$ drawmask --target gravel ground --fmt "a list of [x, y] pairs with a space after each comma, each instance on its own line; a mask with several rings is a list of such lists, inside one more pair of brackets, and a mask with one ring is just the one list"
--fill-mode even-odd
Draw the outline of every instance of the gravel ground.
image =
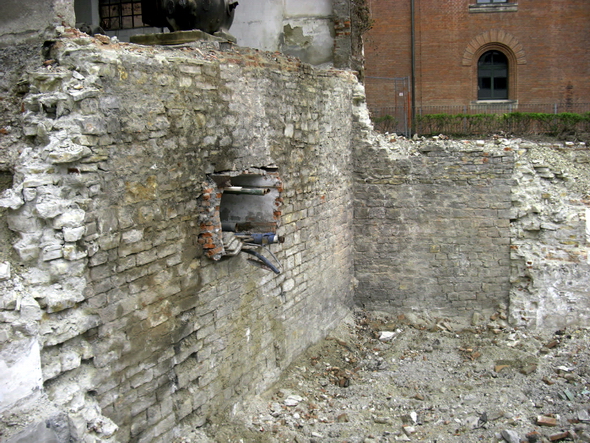
[[411, 314], [395, 317], [382, 313], [355, 312], [322, 342], [310, 349], [293, 364], [273, 388], [251, 402], [229, 422], [209, 424], [204, 428], [183, 434], [178, 442], [290, 442], [305, 443], [342, 442], [356, 443], [409, 441], [422, 442], [504, 442], [508, 443], [562, 441], [590, 442], [590, 378], [588, 341], [590, 330], [567, 330], [533, 333], [508, 327], [505, 312], [500, 310], [489, 319], [474, 317], [472, 325], [465, 327], [446, 320]]

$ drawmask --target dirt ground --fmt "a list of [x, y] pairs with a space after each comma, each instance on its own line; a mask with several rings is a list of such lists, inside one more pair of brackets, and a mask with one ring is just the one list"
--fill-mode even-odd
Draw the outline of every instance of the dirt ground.
[[360, 443], [410, 441], [419, 442], [491, 442], [526, 443], [560, 441], [590, 442], [590, 378], [588, 342], [590, 331], [568, 329], [535, 333], [510, 328], [504, 321], [505, 313], [500, 310], [489, 318], [474, 318], [470, 327], [461, 326], [450, 321], [411, 314], [395, 317], [382, 313], [370, 313], [358, 310], [323, 341], [310, 349], [289, 368], [279, 382], [265, 394], [253, 400], [229, 422], [219, 423], [185, 433], [177, 442], [283, 442], [310, 443], [339, 442]]

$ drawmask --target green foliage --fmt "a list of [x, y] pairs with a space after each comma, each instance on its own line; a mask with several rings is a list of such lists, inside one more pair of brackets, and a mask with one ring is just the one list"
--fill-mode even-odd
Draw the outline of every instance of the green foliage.
[[590, 113], [579, 114], [575, 113], [561, 113], [557, 114], [539, 113], [511, 112], [504, 114], [434, 114], [420, 115], [416, 117], [416, 129], [418, 133], [425, 135], [445, 134], [454, 136], [465, 135], [482, 135], [501, 132], [522, 135], [542, 134], [554, 136], [575, 135], [590, 132]]
[[387, 132], [391, 133], [395, 132], [397, 128], [398, 120], [393, 116], [388, 114], [383, 116], [379, 117], [373, 119], [373, 122], [375, 129], [381, 132]]

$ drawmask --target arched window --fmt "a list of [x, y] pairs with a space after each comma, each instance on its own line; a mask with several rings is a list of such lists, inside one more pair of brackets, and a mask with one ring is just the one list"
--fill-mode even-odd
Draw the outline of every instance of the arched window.
[[478, 62], [478, 100], [504, 100], [508, 99], [508, 59], [501, 51], [494, 50], [483, 53]]

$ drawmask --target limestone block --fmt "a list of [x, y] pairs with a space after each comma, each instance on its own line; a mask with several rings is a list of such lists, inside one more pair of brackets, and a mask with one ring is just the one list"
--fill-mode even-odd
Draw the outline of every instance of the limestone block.
[[4, 281], [10, 279], [11, 275], [11, 267], [9, 262], [0, 262], [0, 281]]
[[42, 315], [41, 309], [39, 303], [31, 296], [26, 296], [21, 300], [19, 308], [20, 316], [20, 321], [26, 323], [35, 323], [41, 319]]
[[9, 228], [14, 231], [24, 233], [32, 233], [39, 232], [41, 228], [41, 223], [39, 219], [32, 213], [32, 209], [28, 205], [22, 207], [13, 213], [7, 215], [7, 219]]
[[87, 424], [87, 428], [98, 434], [107, 438], [112, 437], [119, 428], [112, 420], [105, 416], [101, 415]]
[[42, 321], [40, 326], [41, 340], [45, 346], [49, 346], [64, 342], [82, 334], [88, 330], [99, 325], [101, 319], [96, 315], [90, 314], [81, 310], [71, 310], [71, 309], [55, 313]]
[[41, 257], [43, 261], [49, 261], [57, 259], [62, 257], [63, 255], [61, 245], [57, 244], [53, 244], [43, 248]]
[[16, 251], [20, 257], [21, 261], [26, 262], [33, 260], [39, 257], [41, 250], [38, 245], [38, 240], [35, 235], [27, 235], [22, 238], [17, 242], [13, 246]]
[[41, 357], [42, 368], [43, 378], [44, 381], [49, 380], [56, 377], [62, 372], [61, 367], [61, 362], [59, 356], [60, 351], [58, 347], [47, 347], [42, 350]]
[[106, 133], [106, 123], [102, 118], [90, 116], [86, 116], [78, 119], [78, 123], [79, 123], [82, 134], [89, 135], [100, 135]]
[[87, 256], [87, 252], [81, 249], [74, 243], [67, 243], [62, 247], [63, 258], [69, 261], [74, 261], [83, 259]]
[[0, 412], [6, 411], [19, 401], [28, 397], [41, 390], [42, 386], [42, 379], [39, 342], [35, 338], [13, 341], [0, 352]]
[[67, 242], [76, 242], [78, 241], [85, 235], [86, 229], [83, 225], [79, 227], [64, 227], [63, 230], [64, 240]]
[[84, 210], [75, 208], [71, 208], [73, 209], [68, 209], [54, 219], [52, 224], [54, 229], [63, 229], [64, 227], [71, 228], [75, 228], [79, 227], [84, 226], [84, 220], [86, 213]]
[[53, 164], [60, 164], [76, 162], [91, 154], [91, 150], [85, 146], [76, 144], [69, 140], [60, 140], [56, 141], [52, 141], [45, 149], [48, 161]]
[[56, 196], [50, 195], [43, 195], [38, 197], [35, 207], [35, 210], [38, 216], [45, 219], [51, 219], [64, 212], [64, 210], [68, 207], [69, 203], [71, 203]]
[[139, 230], [135, 229], [123, 233], [121, 237], [121, 239], [122, 243], [127, 244], [134, 243], [139, 241], [143, 239], [143, 230]]
[[22, 190], [17, 190], [10, 188], [4, 191], [0, 196], [0, 207], [5, 208], [17, 209], [21, 207], [24, 203], [23, 197]]
[[87, 284], [81, 276], [76, 278], [71, 278], [63, 284], [56, 284], [49, 286], [39, 286], [31, 288], [31, 295], [38, 300], [48, 313], [58, 312], [72, 307], [84, 300], [83, 290]]
[[74, 277], [78, 277], [84, 275], [86, 268], [86, 264], [85, 260], [70, 261], [63, 259], [57, 259], [49, 262], [48, 270], [53, 279], [54, 282], [56, 278]]
[[98, 96], [100, 92], [98, 89], [91, 87], [87, 88], [77, 89], [70, 89], [68, 92], [72, 99], [77, 102], [89, 98], [93, 98]]
[[51, 175], [45, 174], [36, 174], [34, 175], [30, 175], [25, 178], [22, 185], [24, 189], [29, 188], [35, 188], [43, 186], [50, 185], [54, 184], [55, 177]]
[[34, 200], [36, 198], [37, 194], [37, 189], [35, 188], [24, 188], [23, 191], [23, 197], [25, 202], [30, 202]]
[[76, 350], [71, 348], [67, 348], [62, 351], [60, 356], [61, 370], [63, 372], [74, 369], [80, 366], [81, 362], [81, 357], [80, 353]]

